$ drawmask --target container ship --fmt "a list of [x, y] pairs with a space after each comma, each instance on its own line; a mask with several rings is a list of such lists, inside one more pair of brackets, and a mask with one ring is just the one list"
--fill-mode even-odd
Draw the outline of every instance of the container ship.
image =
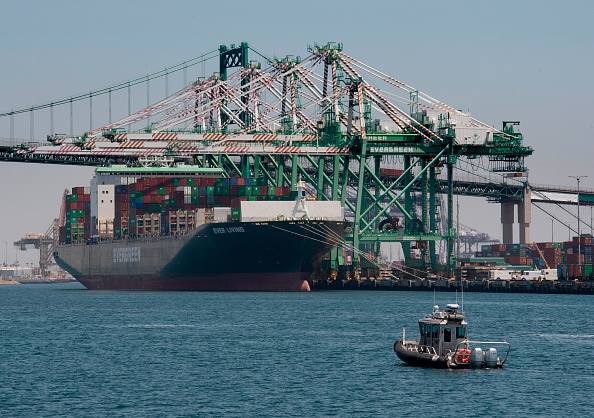
[[89, 289], [124, 290], [171, 290], [310, 291], [307, 279], [332, 248], [340, 245], [350, 228], [344, 217], [344, 209], [338, 201], [318, 201], [306, 199], [304, 182], [297, 182], [296, 192], [287, 187], [267, 187], [262, 179], [250, 178], [223, 178], [221, 170], [183, 167], [101, 167], [97, 169], [89, 187], [76, 187], [65, 196], [58, 244], [54, 256], [56, 263]]

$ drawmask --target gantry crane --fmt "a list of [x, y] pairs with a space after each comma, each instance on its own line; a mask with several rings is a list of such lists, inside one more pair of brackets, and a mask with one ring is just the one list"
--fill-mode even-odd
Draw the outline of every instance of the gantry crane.
[[53, 258], [54, 245], [56, 244], [55, 237], [57, 237], [58, 219], [54, 219], [52, 223], [44, 233], [26, 233], [25, 236], [18, 241], [14, 242], [14, 246], [18, 247], [22, 251], [32, 248], [38, 249], [40, 252], [39, 265], [42, 276], [49, 276], [49, 271], [51, 266], [55, 265]]
[[[454, 246], [456, 232], [453, 219], [454, 171], [460, 158], [472, 165], [472, 160], [485, 157], [492, 171], [520, 173], [525, 172], [524, 158], [532, 154], [532, 149], [523, 145], [517, 122], [504, 122], [500, 131], [346, 54], [338, 43], [310, 46], [307, 57], [266, 58], [266, 66], [248, 60], [248, 44], [243, 42], [239, 47], [219, 48], [220, 73], [191, 83], [185, 88], [161, 101], [121, 119], [76, 137], [48, 135], [49, 145], [26, 143], [16, 147], [0, 148], [0, 159], [8, 161], [31, 161], [94, 165], [124, 164], [137, 165], [149, 158], [163, 157], [178, 163], [224, 168], [226, 175], [262, 178], [270, 185], [295, 187], [299, 176], [309, 183], [318, 200], [341, 200], [354, 226], [346, 245], [355, 255], [353, 266], [378, 259], [381, 242], [400, 242], [408, 262], [437, 269], [436, 242], [446, 242], [448, 271], [455, 267]], [[394, 176], [384, 176], [382, 170], [393, 156], [402, 160], [401, 172]], [[446, 227], [440, 226], [437, 203], [440, 192], [446, 196]], [[144, 130], [127, 132], [125, 128], [148, 118], [156, 121]], [[340, 250], [336, 249], [330, 256], [329, 268], [334, 270], [338, 267]], [[426, 249], [422, 259], [410, 258], [413, 247]], [[380, 124], [383, 117], [394, 127], [386, 130]], [[399, 218], [398, 227], [385, 228], [395, 224], [394, 215]], [[415, 205], [415, 193], [420, 196]]]

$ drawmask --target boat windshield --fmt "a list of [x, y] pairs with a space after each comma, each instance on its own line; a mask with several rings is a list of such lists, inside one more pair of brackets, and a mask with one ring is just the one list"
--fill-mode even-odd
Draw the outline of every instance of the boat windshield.
[[444, 342], [451, 342], [451, 337], [452, 333], [451, 332], [451, 328], [447, 327], [448, 328], [444, 328], [443, 339], [444, 337]]
[[421, 344], [428, 345], [432, 345], [432, 340], [437, 339], [439, 335], [439, 325], [436, 325], [420, 323], [419, 326], [419, 331], [421, 339]]
[[465, 339], [466, 337], [466, 328], [462, 326], [458, 326], [457, 328], [456, 326], [456, 339]]

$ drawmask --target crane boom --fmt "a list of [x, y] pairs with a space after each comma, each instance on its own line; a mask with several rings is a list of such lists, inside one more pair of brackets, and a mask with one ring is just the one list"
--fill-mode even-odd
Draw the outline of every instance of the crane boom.
[[533, 242], [533, 245], [534, 247], [537, 251], [542, 260], [543, 260], [545, 268], [548, 269], [549, 269], [549, 266], [542, 252], [536, 243], [537, 242]]

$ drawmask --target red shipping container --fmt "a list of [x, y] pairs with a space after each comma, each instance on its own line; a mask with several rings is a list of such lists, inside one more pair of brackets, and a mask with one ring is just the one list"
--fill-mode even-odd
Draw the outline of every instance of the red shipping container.
[[238, 186], [229, 186], [230, 197], [231, 196], [238, 196]]
[[247, 197], [242, 197], [238, 198], [233, 198], [230, 203], [231, 208], [240, 208], [241, 204], [241, 201], [246, 201], [248, 200]]
[[561, 248], [546, 248], [543, 250], [542, 251], [545, 256], [550, 255], [560, 255], [561, 253]]
[[523, 256], [511, 256], [505, 259], [508, 260], [509, 264], [516, 265], [526, 265], [527, 263], [527, 257]]
[[578, 257], [578, 254], [566, 254], [566, 259], [567, 263], [573, 263], [575, 264], [580, 262], [580, 259], [583, 264], [584, 260], [584, 255], [582, 254], [581, 253]]
[[239, 178], [237, 178], [237, 185], [240, 186], [244, 186], [245, 184], [245, 178], [241, 177]]
[[399, 169], [381, 168], [380, 169], [380, 175], [386, 176], [397, 177], [398, 177], [403, 174], [404, 170]]

